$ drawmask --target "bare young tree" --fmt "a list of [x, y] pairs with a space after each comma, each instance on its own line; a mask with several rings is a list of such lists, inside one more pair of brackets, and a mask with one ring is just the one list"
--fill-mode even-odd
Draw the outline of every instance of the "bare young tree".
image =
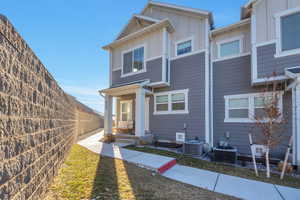
[[[252, 130], [253, 133], [257, 139], [257, 143], [265, 146], [266, 148], [265, 157], [266, 161], [267, 175], [268, 179], [270, 177], [270, 173], [269, 156], [270, 150], [274, 148], [281, 143], [286, 129], [287, 119], [285, 111], [281, 110], [282, 106], [282, 96], [284, 92], [284, 84], [274, 81], [270, 83], [265, 85], [265, 86], [260, 97], [255, 98], [254, 103], [254, 108], [255, 113], [253, 113], [253, 119], [255, 124]], [[275, 73], [273, 73], [273, 77], [275, 77]]]

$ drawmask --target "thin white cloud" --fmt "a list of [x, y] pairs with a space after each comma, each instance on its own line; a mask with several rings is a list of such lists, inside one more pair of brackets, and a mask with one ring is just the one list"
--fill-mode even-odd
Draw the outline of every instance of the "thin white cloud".
[[77, 100], [91, 108], [100, 112], [103, 112], [104, 108], [104, 99], [99, 95], [98, 90], [98, 89], [93, 88], [70, 85], [64, 85], [61, 87], [65, 90], [64, 91], [75, 97]]
[[84, 87], [72, 86], [62, 86], [65, 91], [71, 94], [84, 95], [95, 95], [99, 96], [98, 90], [93, 88]]

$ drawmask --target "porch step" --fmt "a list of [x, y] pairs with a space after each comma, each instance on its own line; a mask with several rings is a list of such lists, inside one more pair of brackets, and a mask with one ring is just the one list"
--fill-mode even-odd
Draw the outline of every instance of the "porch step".
[[114, 136], [117, 140], [117, 138], [124, 139], [129, 139], [138, 140], [138, 137], [134, 135], [126, 134], [115, 134]]
[[122, 143], [130, 145], [132, 144], [136, 144], [136, 140], [134, 139], [120, 138], [116, 138], [115, 141], [117, 143]]

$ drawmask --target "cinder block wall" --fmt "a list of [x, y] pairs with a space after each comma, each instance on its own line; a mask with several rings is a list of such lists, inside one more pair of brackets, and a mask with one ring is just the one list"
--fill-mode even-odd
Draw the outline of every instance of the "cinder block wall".
[[84, 112], [82, 111], [78, 111], [78, 136], [84, 136], [87, 132], [91, 132], [95, 130], [99, 129], [99, 125], [102, 128], [104, 125], [103, 119], [101, 116], [91, 113]]
[[[0, 199], [16, 199], [20, 200], [39, 199], [45, 191], [66, 155], [71, 146], [76, 139], [78, 134], [83, 134], [94, 129], [100, 128], [103, 124], [97, 122], [101, 117], [77, 108], [77, 102], [63, 91], [26, 43], [16, 31], [9, 21], [4, 16], [0, 15]], [[86, 119], [85, 121], [77, 120], [82, 118]]]

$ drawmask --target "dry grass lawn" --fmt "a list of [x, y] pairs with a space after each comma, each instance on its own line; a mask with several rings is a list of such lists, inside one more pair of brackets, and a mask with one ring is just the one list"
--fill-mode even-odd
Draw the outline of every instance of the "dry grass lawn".
[[60, 170], [58, 175], [54, 180], [46, 196], [46, 200], [57, 200], [64, 199], [75, 200], [88, 199], [123, 200], [168, 200], [172, 199], [185, 200], [196, 200], [201, 199], [210, 200], [228, 200], [236, 198], [226, 196], [174, 181], [158, 175], [154, 175], [149, 171], [120, 160], [100, 156], [78, 145], [74, 145], [68, 157]]

